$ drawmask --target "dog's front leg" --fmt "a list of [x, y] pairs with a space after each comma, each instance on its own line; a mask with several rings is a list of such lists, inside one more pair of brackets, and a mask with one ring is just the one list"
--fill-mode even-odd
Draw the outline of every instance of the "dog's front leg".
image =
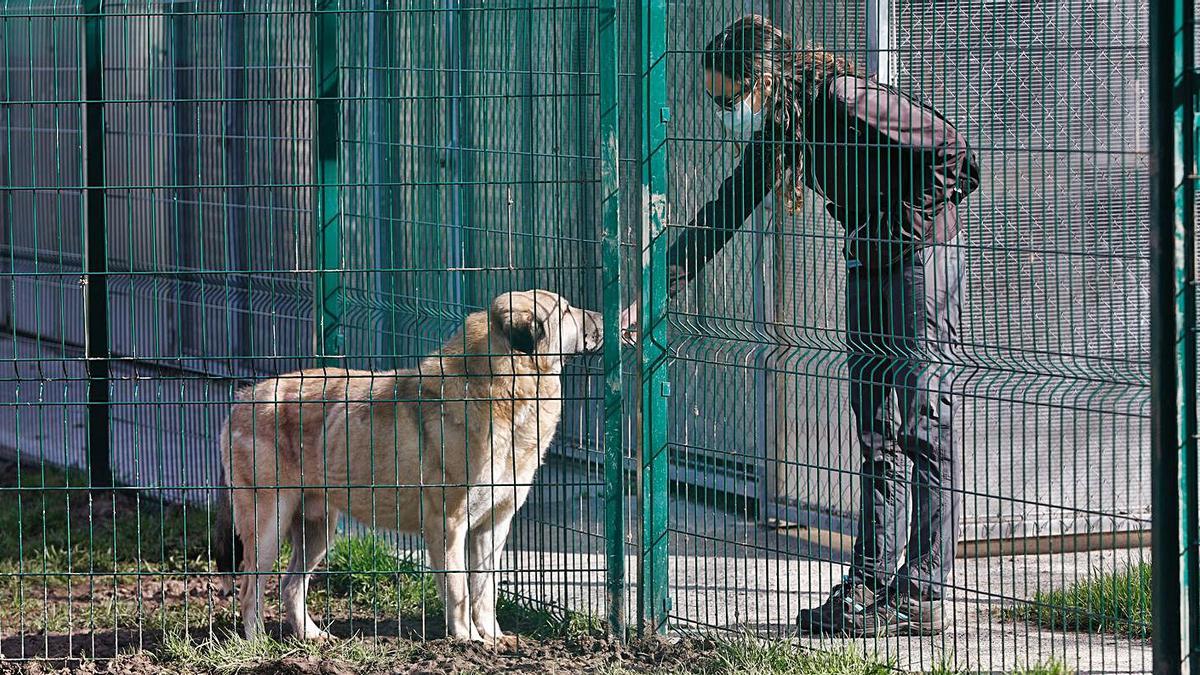
[[497, 643], [505, 637], [496, 617], [497, 576], [495, 572], [511, 527], [514, 511], [511, 501], [505, 501], [474, 525], [469, 536], [470, 573], [470, 598], [473, 623], [486, 642]]
[[484, 642], [471, 619], [466, 562], [467, 527], [465, 513], [446, 512], [444, 520], [433, 517], [426, 522], [426, 544], [434, 571], [442, 576], [440, 586], [444, 606], [447, 636], [454, 639]]

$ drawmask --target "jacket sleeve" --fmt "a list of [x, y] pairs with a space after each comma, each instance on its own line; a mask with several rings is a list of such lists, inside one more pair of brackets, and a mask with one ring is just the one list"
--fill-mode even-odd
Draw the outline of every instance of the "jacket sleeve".
[[772, 189], [774, 160], [769, 144], [761, 134], [746, 144], [741, 161], [723, 183], [714, 198], [698, 211], [669, 249], [667, 255], [667, 272], [668, 294], [673, 297], [720, 251]]

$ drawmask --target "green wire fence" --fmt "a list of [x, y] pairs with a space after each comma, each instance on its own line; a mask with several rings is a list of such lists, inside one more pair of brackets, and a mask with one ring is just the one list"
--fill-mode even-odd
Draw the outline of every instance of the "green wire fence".
[[[238, 604], [210, 583], [220, 470], [217, 434], [243, 384], [313, 365], [376, 370], [411, 367], [501, 292], [543, 287], [604, 316], [604, 352], [575, 360], [565, 371], [562, 421], [500, 569], [506, 606], [616, 632], [792, 634], [798, 611], [822, 602], [847, 565], [858, 520], [860, 459], [850, 400], [844, 231], [812, 190], [794, 214], [768, 198], [678, 297], [668, 297], [668, 251], [746, 153], [722, 128], [700, 62], [712, 36], [740, 16], [758, 13], [792, 36], [798, 50], [821, 50], [937, 109], [968, 139], [982, 169], [982, 184], [961, 206], [964, 304], [950, 387], [957, 398], [955, 492], [963, 511], [953, 575], [944, 590], [952, 626], [938, 636], [862, 639], [867, 648], [905, 668], [1015, 669], [1053, 656], [1083, 670], [1136, 672], [1191, 660], [1197, 631], [1194, 256], [1194, 13], [1191, 3], [1141, 0], [923, 3], [910, 0], [749, 1], [192, 0], [61, 3], [0, 2], [0, 435], [0, 530], [0, 649], [7, 658], [53, 658], [63, 649], [98, 658], [165, 632], [232, 627]], [[359, 523], [343, 522], [348, 541], [313, 580], [311, 609], [372, 634], [439, 635], [420, 539], [383, 533], [384, 555]], [[636, 299], [639, 341], [622, 346], [619, 314]], [[804, 645], [833, 649], [842, 639], [806, 636]], [[1150, 621], [1150, 538], [1157, 603]]]

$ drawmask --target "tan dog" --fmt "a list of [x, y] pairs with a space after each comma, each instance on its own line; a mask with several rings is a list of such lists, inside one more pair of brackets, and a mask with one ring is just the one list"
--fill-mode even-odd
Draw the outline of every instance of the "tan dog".
[[[312, 620], [304, 606], [309, 576], [325, 555], [337, 516], [344, 513], [371, 527], [422, 534], [444, 603], [448, 637], [494, 643], [504, 636], [495, 619], [495, 565], [501, 555], [514, 515], [523, 503], [559, 423], [562, 405], [560, 375], [566, 356], [600, 349], [602, 340], [601, 315], [573, 307], [556, 293], [537, 290], [502, 294], [487, 311], [470, 314], [459, 332], [413, 370], [379, 372], [313, 368], [268, 380], [240, 392], [221, 436], [223, 465], [232, 497], [232, 515], [239, 541], [217, 542], [218, 568], [232, 574], [239, 557], [247, 576], [240, 591], [247, 639], [263, 633], [261, 613], [265, 577], [278, 557], [282, 534], [291, 536], [292, 554], [281, 589], [286, 619], [297, 634], [310, 639], [327, 636]], [[229, 520], [217, 533], [230, 534]]]

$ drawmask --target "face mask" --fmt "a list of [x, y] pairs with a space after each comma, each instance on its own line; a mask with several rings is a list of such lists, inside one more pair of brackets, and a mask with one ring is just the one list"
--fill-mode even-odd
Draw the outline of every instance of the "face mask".
[[719, 108], [720, 117], [722, 124], [731, 136], [736, 139], [745, 141], [750, 139], [752, 135], [762, 129], [764, 120], [763, 110], [754, 111], [751, 104], [751, 95], [746, 95], [730, 109]]

